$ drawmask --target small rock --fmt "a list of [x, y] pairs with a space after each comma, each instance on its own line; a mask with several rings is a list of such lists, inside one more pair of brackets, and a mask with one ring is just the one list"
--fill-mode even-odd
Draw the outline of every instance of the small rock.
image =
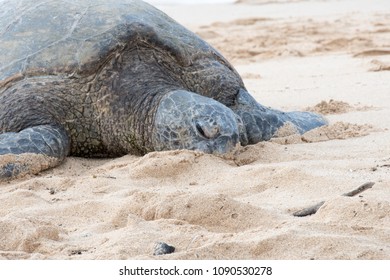
[[169, 245], [163, 242], [157, 242], [154, 247], [154, 251], [153, 255], [159, 255], [170, 254], [174, 252], [175, 251], [175, 247]]

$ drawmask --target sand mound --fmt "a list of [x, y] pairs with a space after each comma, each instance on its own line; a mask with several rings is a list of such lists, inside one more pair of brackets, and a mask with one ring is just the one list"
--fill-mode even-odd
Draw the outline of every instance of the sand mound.
[[[390, 222], [388, 214], [390, 210], [390, 203], [384, 201], [380, 202], [372, 198], [357, 197], [359, 198], [351, 198], [339, 197], [331, 200], [325, 203], [316, 214], [312, 217], [314, 221], [323, 221], [327, 223], [340, 223], [342, 220], [345, 225], [351, 226], [353, 229], [361, 232], [373, 230], [372, 222], [373, 220], [377, 221], [376, 226], [379, 227], [385, 227]], [[334, 213], [340, 213], [337, 215]]]
[[346, 139], [356, 137], [360, 137], [368, 135], [371, 132], [375, 131], [372, 125], [367, 124], [361, 125], [342, 122], [336, 122], [336, 123], [329, 125], [317, 128], [307, 132], [301, 135], [294, 133], [290, 134], [286, 133], [286, 134], [276, 138], [271, 139], [271, 141], [277, 143], [282, 144], [286, 144], [309, 143], [325, 141], [333, 140], [338, 139]]
[[314, 142], [331, 140], [338, 139], [345, 139], [355, 137], [360, 137], [368, 135], [370, 131], [374, 131], [372, 125], [364, 124], [366, 125], [361, 125], [342, 122], [337, 122], [331, 125], [322, 127], [306, 132], [302, 137], [302, 141], [307, 142]]
[[330, 102], [324, 101], [322, 101], [313, 107], [310, 107], [306, 108], [306, 111], [316, 112], [317, 113], [325, 115], [332, 114], [340, 114], [345, 113], [351, 110], [352, 106], [345, 102], [341, 101], [336, 101], [332, 99], [328, 101]]
[[376, 60], [372, 60], [371, 63], [373, 66], [370, 70], [375, 72], [384, 71], [390, 71], [390, 61], [386, 61], [378, 60], [374, 59]]
[[353, 111], [365, 111], [375, 109], [371, 106], [351, 105], [346, 102], [331, 99], [328, 101], [322, 101], [314, 106], [312, 107], [307, 107], [304, 111], [309, 111], [324, 115], [339, 114], [341, 114]]
[[134, 193], [129, 199], [129, 203], [128, 212], [141, 218], [147, 221], [165, 219], [173, 219], [184, 223], [202, 227], [212, 232], [237, 232], [251, 228], [260, 227], [266, 227], [270, 226], [268, 221], [272, 220], [272, 215], [261, 209], [258, 209], [252, 206], [239, 203], [224, 195], [190, 194], [184, 194], [179, 192], [162, 197], [158, 194], [146, 193]]
[[[2, 237], [0, 240], [0, 251], [21, 251], [27, 253], [33, 253], [39, 246], [41, 251], [47, 250], [48, 253], [51, 249], [49, 244], [52, 242], [56, 242], [60, 241], [59, 233], [61, 229], [57, 226], [50, 225], [40, 221], [29, 220], [29, 219], [13, 217], [14, 218], [0, 221], [0, 232]], [[46, 244], [43, 247], [42, 244]]]

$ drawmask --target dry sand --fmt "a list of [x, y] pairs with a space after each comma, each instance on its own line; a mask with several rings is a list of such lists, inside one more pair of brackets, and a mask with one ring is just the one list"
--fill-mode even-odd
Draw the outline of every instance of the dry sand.
[[[189, 151], [156, 152], [139, 157], [129, 155], [116, 159], [98, 160], [69, 158], [59, 167], [34, 176], [0, 184], [0, 259], [390, 259], [390, 71], [390, 6], [384, 2], [383, 9], [365, 8], [371, 1], [360, 0], [351, 8], [343, 1], [277, 1], [272, 4], [243, 4], [211, 6], [202, 19], [197, 12], [203, 8], [196, 6], [161, 6], [170, 14], [205, 38], [231, 60], [242, 75], [248, 88], [260, 103], [284, 110], [311, 110], [325, 113], [331, 124], [302, 136], [291, 134], [287, 128], [271, 141], [241, 148], [225, 158]], [[176, 247], [175, 253], [159, 257], [151, 255], [156, 241], [163, 241]], [[316, 214], [305, 217], [295, 217], [292, 213], [322, 201], [326, 201]], [[374, 182], [373, 187], [353, 197], [341, 196], [367, 182]], [[300, 10], [299, 16], [288, 11]]]

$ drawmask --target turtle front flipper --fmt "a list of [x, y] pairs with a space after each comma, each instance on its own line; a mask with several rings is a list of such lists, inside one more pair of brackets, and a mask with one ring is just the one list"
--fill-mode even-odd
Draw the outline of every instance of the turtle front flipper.
[[70, 140], [65, 130], [57, 126], [45, 125], [41, 125], [25, 129], [19, 132], [9, 132], [0, 134], [0, 180], [11, 179], [28, 174], [36, 174], [43, 170], [56, 166], [62, 162], [69, 152]]
[[309, 112], [284, 112], [260, 105], [245, 89], [240, 89], [236, 99], [236, 104], [231, 108], [242, 120], [244, 124], [246, 136], [248, 140], [247, 144], [253, 144], [271, 139], [277, 132], [280, 128], [288, 124], [291, 124], [293, 129], [298, 133], [302, 134], [310, 130], [328, 124], [327, 120], [322, 116], [318, 114]]

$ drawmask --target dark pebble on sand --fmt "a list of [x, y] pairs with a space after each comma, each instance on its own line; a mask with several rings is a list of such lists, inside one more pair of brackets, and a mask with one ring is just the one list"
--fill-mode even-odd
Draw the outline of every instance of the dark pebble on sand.
[[163, 242], [157, 242], [155, 246], [154, 247], [154, 251], [153, 255], [159, 255], [170, 254], [174, 252], [175, 251], [175, 247], [169, 245]]

